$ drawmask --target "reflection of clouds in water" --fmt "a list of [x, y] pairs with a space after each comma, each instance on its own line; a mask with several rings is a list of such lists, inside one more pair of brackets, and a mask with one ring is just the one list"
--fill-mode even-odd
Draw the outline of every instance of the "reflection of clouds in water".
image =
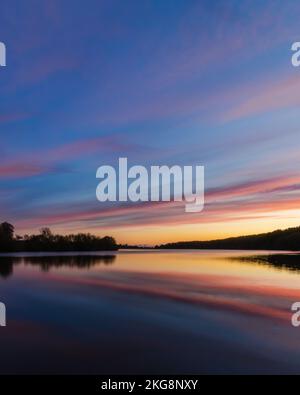
[[[270, 283], [261, 282], [262, 277], [260, 272], [254, 277], [242, 275], [238, 270], [221, 272], [215, 270], [210, 273], [202, 272], [176, 271], [172, 266], [168, 269], [165, 265], [162, 270], [158, 272], [145, 271], [141, 265], [124, 269], [123, 265], [117, 265], [114, 270], [88, 271], [99, 264], [110, 265], [116, 260], [116, 255], [65, 255], [61, 255], [0, 257], [0, 274], [1, 278], [7, 278], [13, 274], [13, 266], [19, 264], [40, 267], [43, 272], [48, 272], [53, 268], [84, 269], [79, 276], [70, 276], [68, 272], [58, 272], [52, 273], [49, 279], [61, 283], [73, 283], [131, 294], [164, 299], [206, 308], [239, 313], [244, 315], [258, 316], [274, 320], [285, 321], [289, 320], [290, 315], [289, 306], [296, 300], [300, 300], [300, 290], [283, 280], [279, 283]], [[288, 255], [275, 254], [271, 255], [249, 256], [226, 258], [227, 262], [234, 261], [242, 264], [246, 262], [254, 267], [259, 263], [285, 270], [291, 267], [295, 268], [299, 261], [299, 256], [294, 254]], [[123, 255], [125, 259], [131, 262], [143, 263], [143, 253], [134, 256], [129, 254]], [[165, 256], [153, 253], [152, 258], [165, 263]], [[180, 257], [183, 267], [187, 264], [186, 257]]]
[[65, 267], [69, 268], [90, 269], [98, 264], [102, 264], [109, 265], [113, 263], [116, 257], [115, 255], [72, 255], [74, 256], [66, 255], [52, 255], [50, 256], [41, 256], [19, 257], [14, 257], [4, 256], [0, 257], [0, 276], [3, 278], [7, 278], [13, 274], [13, 266], [21, 263], [26, 265], [39, 266], [43, 272], [47, 272], [51, 270], [51, 268], [60, 268]]
[[[300, 299], [300, 276], [287, 270], [278, 271], [270, 266], [229, 260], [229, 252], [211, 252], [170, 253], [118, 253], [113, 257], [92, 255], [88, 256], [46, 256], [0, 258], [4, 262], [16, 265], [13, 281], [2, 281], [1, 294], [10, 306], [10, 330], [0, 337], [1, 352], [4, 356], [1, 371], [40, 372], [124, 372], [124, 366], [131, 373], [158, 373], [165, 371], [172, 373], [226, 372], [289, 373], [299, 371], [300, 333], [290, 325], [290, 303]], [[46, 276], [34, 267], [48, 270], [53, 266], [64, 270], [51, 270]], [[24, 367], [24, 354], [27, 362]]]
[[272, 320], [289, 322], [290, 316], [289, 306], [295, 300], [300, 300], [300, 290], [271, 285], [265, 286], [245, 281], [237, 276], [230, 276], [174, 273], [159, 273], [155, 274], [124, 271], [115, 271], [113, 272], [100, 272], [96, 275], [76, 276], [71, 278], [55, 274], [51, 275], [52, 279], [69, 283], [75, 283], [99, 289], [105, 289], [128, 294], [132, 294], [154, 298], [159, 298], [206, 308], [219, 310], [260, 317]]

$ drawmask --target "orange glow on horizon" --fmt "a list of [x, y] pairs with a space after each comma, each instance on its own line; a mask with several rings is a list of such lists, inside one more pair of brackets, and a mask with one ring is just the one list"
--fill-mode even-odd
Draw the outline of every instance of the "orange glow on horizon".
[[[205, 241], [208, 240], [270, 232], [279, 229], [283, 229], [300, 226], [300, 210], [290, 210], [288, 211], [276, 212], [276, 217], [275, 214], [266, 213], [260, 218], [255, 217], [242, 220], [236, 220], [228, 218], [228, 221], [213, 222], [209, 223], [201, 222], [201, 213], [197, 214], [199, 219], [199, 223], [181, 224], [150, 225], [144, 224], [140, 226], [132, 226], [112, 227], [89, 227], [80, 225], [64, 226], [66, 225], [55, 226], [51, 226], [52, 231], [56, 233], [63, 234], [85, 232], [101, 236], [108, 235], [115, 237], [118, 243], [124, 244], [141, 245], [149, 245], [149, 246], [171, 242], [184, 241], [201, 240]], [[37, 232], [36, 230], [29, 229], [21, 234]]]

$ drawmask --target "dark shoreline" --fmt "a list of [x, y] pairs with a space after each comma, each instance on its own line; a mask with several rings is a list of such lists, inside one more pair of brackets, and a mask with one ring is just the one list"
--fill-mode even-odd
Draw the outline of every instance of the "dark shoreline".
[[289, 251], [300, 251], [300, 227], [296, 227], [294, 228], [289, 228], [285, 230], [278, 230], [271, 232], [253, 235], [235, 237], [206, 241], [186, 241], [164, 244], [155, 246], [156, 249], [214, 249], [237, 250], [266, 250]]

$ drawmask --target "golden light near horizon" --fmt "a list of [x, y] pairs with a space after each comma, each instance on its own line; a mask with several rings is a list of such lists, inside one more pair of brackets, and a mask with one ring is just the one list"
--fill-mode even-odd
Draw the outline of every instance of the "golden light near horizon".
[[171, 242], [201, 240], [205, 241], [210, 240], [269, 232], [279, 229], [283, 229], [299, 226], [300, 210], [291, 210], [289, 211], [281, 211], [274, 213], [266, 213], [259, 218], [251, 218], [240, 220], [231, 219], [227, 221], [207, 223], [162, 225], [160, 226], [154, 225], [150, 225], [110, 228], [95, 229], [83, 228], [75, 228], [79, 231], [94, 233], [98, 235], [111, 234], [120, 243], [136, 245], [149, 245], [151, 246]]

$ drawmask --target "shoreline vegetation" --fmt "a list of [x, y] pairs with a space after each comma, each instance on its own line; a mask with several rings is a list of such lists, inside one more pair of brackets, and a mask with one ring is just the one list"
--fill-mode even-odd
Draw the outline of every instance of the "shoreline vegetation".
[[231, 237], [229, 238], [206, 241], [187, 241], [163, 244], [155, 247], [157, 249], [216, 249], [239, 250], [271, 250], [294, 251], [300, 251], [300, 226], [283, 230], [276, 230], [272, 232], [246, 236]]
[[206, 241], [182, 241], [157, 245], [153, 247], [148, 246], [121, 244], [117, 244], [116, 240], [110, 236], [99, 237], [88, 233], [83, 233], [64, 235], [53, 234], [50, 229], [46, 227], [41, 229], [39, 234], [27, 235], [22, 236], [14, 235], [14, 226], [6, 221], [0, 224], [0, 252], [55, 252], [90, 251], [116, 251], [120, 249], [215, 249], [238, 250], [267, 250], [300, 251], [300, 227], [289, 228], [284, 230], [276, 230], [271, 232], [253, 235], [233, 237]]
[[42, 228], [39, 234], [20, 236], [14, 236], [14, 226], [7, 222], [0, 223], [0, 252], [57, 252], [80, 251], [114, 251], [118, 250], [118, 245], [113, 237], [107, 236], [101, 238], [88, 233], [84, 233], [64, 235], [53, 234], [49, 228]]

